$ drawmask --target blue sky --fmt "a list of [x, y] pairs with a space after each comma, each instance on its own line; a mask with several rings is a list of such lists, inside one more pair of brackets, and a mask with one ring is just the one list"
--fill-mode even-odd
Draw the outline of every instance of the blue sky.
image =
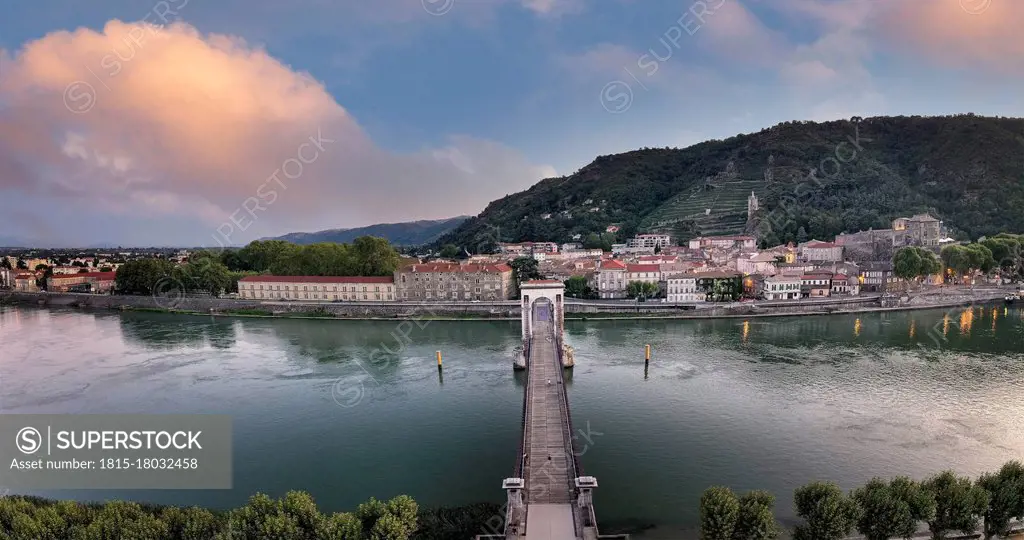
[[[682, 0], [398, 0], [354, 1], [134, 0], [40, 0], [8, 8], [0, 27], [0, 211], [8, 217], [0, 236], [51, 244], [235, 244], [286, 232], [478, 213], [488, 201], [526, 188], [546, 176], [570, 174], [597, 156], [647, 146], [681, 146], [753, 131], [787, 120], [826, 120], [851, 116], [974, 113], [1008, 116], [1023, 114], [1024, 46], [1016, 30], [1024, 21], [1024, 5], [1001, 0]], [[306, 151], [302, 173], [284, 183], [266, 181], [287, 160]]]

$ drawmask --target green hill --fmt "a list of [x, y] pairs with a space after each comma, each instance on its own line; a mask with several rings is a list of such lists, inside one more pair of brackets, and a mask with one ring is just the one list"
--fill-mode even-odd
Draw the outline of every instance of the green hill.
[[[566, 241], [618, 225], [620, 241], [637, 232], [667, 231], [683, 240], [699, 234], [727, 234], [754, 230], [765, 244], [797, 240], [802, 228], [807, 237], [829, 238], [841, 232], [888, 227], [893, 218], [929, 211], [959, 235], [972, 238], [1002, 231], [1024, 231], [1024, 119], [982, 117], [968, 114], [942, 117], [880, 117], [828, 122], [787, 122], [755, 133], [701, 143], [684, 149], [646, 149], [600, 157], [571, 176], [545, 179], [527, 190], [492, 202], [479, 216], [470, 219], [436, 241], [479, 250], [495, 242], [534, 240]], [[747, 196], [756, 192], [761, 208], [751, 223], [747, 219]]]

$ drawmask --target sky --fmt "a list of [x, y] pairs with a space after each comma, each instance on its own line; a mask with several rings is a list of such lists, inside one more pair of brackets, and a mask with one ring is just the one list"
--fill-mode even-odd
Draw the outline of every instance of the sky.
[[853, 116], [956, 114], [1024, 116], [1024, 2], [1016, 0], [237, 0], [36, 0], [5, 7], [0, 27], [0, 245], [17, 240], [44, 245], [240, 245], [257, 238], [291, 232], [478, 214], [489, 201], [523, 190], [546, 177], [569, 175], [599, 156], [645, 147], [680, 147], [758, 130], [784, 121], [841, 119]]

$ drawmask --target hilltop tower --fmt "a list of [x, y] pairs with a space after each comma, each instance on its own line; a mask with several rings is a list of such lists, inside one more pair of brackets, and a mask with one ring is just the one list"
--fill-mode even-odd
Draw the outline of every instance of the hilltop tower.
[[753, 190], [748, 198], [747, 219], [749, 221], [753, 220], [754, 216], [759, 208], [759, 202]]

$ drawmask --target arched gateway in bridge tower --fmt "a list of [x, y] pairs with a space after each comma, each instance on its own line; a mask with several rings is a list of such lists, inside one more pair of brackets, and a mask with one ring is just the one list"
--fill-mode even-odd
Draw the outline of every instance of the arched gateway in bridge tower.
[[540, 317], [552, 317], [554, 322], [556, 336], [561, 340], [564, 326], [564, 284], [556, 280], [534, 280], [523, 283], [520, 287], [521, 295], [522, 323], [522, 337], [525, 342], [531, 335], [535, 318]]
[[566, 345], [563, 340], [564, 330], [564, 284], [556, 280], [534, 280], [523, 283], [520, 287], [521, 295], [521, 317], [523, 346], [522, 351], [514, 361], [514, 369], [525, 369], [529, 352], [530, 340], [535, 328], [535, 322], [550, 320], [553, 324], [555, 346], [563, 366], [569, 368], [574, 367], [574, 352], [571, 346]]

